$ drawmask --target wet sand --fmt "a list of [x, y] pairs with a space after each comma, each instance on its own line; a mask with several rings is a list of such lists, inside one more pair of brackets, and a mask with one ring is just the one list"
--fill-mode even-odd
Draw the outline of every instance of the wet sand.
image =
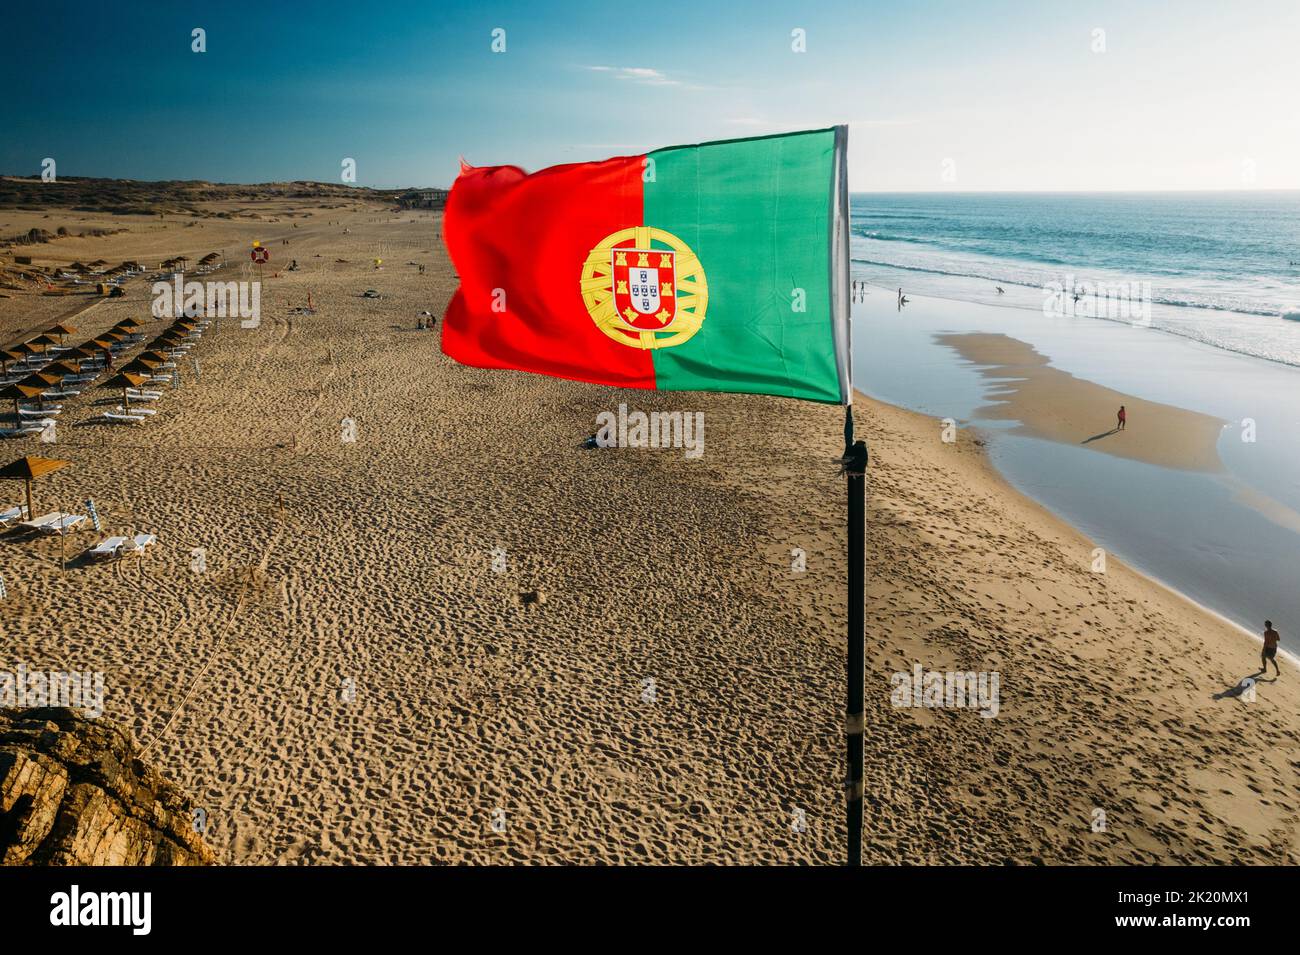
[[[1220, 472], [1224, 469], [1215, 445], [1226, 422], [1211, 416], [1129, 395], [1078, 377], [1052, 366], [1048, 358], [1026, 343], [1005, 335], [989, 333], [942, 334], [936, 339], [958, 351], [964, 359], [978, 366], [981, 374], [1000, 383], [989, 395], [994, 403], [978, 410], [977, 416], [993, 420], [1012, 420], [1021, 423], [1013, 432], [1069, 444], [1079, 444], [1104, 453], [1166, 467], [1207, 472]], [[1127, 427], [1119, 431], [1116, 415], [1122, 404], [1127, 410]]]

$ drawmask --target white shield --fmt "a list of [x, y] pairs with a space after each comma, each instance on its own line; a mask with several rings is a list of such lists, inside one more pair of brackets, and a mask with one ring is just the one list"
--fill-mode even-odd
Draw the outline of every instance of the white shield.
[[660, 286], [658, 278], [659, 268], [639, 267], [630, 267], [628, 273], [629, 293], [633, 307], [641, 314], [654, 315], [660, 311]]

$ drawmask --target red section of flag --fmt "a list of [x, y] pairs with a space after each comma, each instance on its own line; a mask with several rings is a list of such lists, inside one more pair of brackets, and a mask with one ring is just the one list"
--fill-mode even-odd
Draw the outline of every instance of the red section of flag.
[[650, 351], [622, 345], [602, 333], [588, 314], [579, 288], [583, 266], [591, 249], [615, 231], [643, 224], [642, 157], [622, 157], [602, 162], [557, 166], [529, 175], [517, 167], [463, 167], [448, 198], [444, 226], [445, 239], [461, 283], [448, 308], [442, 332], [442, 350], [456, 361], [479, 367], [516, 369], [613, 386], [654, 388], [654, 374]]

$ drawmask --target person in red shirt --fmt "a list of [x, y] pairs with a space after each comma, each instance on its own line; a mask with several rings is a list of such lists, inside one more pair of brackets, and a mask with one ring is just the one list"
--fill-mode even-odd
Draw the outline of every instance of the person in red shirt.
[[1273, 629], [1272, 621], [1265, 621], [1264, 644], [1261, 656], [1261, 673], [1267, 673], [1267, 663], [1271, 660], [1278, 677], [1280, 677], [1280, 669], [1276, 661], [1276, 657], [1279, 641], [1279, 633]]
[[1117, 430], [1125, 430], [1126, 426], [1126, 412], [1125, 407], [1121, 405], [1117, 414]]

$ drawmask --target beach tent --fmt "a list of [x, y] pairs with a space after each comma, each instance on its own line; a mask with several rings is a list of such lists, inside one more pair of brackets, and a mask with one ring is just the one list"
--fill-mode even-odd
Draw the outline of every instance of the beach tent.
[[32, 484], [35, 479], [68, 466], [71, 462], [28, 455], [14, 461], [0, 469], [0, 479], [21, 480], [25, 482], [28, 520], [32, 520], [36, 516], [32, 501]]

